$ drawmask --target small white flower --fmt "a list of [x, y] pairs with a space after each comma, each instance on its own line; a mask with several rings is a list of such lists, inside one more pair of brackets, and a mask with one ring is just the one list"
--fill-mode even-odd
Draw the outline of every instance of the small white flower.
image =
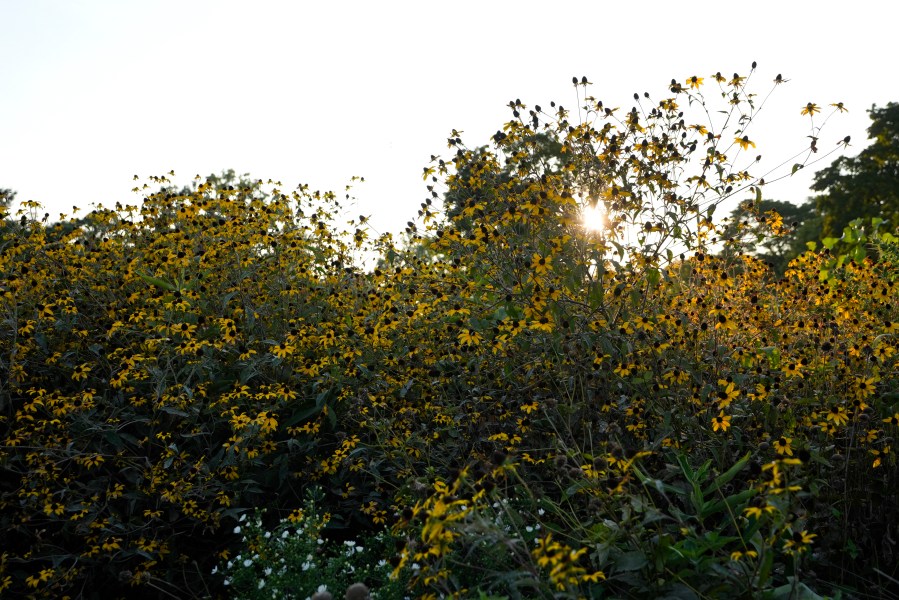
[[354, 547], [356, 544], [356, 542], [351, 540], [346, 540], [348, 541], [344, 541], [344, 544], [349, 547]]
[[360, 553], [364, 551], [364, 547], [360, 546], [357, 546], [355, 549], [357, 553]]
[[249, 567], [253, 564], [252, 560], [248, 559], [245, 559], [243, 562], [244, 567]]
[[265, 580], [260, 580], [258, 583], [258, 589], [262, 590], [261, 589], [265, 586]]
[[271, 532], [267, 531], [266, 532], [264, 535], [264, 538], [267, 539], [269, 539], [271, 536]]
[[264, 574], [267, 576], [271, 575], [272, 571], [273, 571], [271, 567], [266, 567], [264, 570]]
[[244, 522], [246, 518], [246, 514], [242, 514], [239, 519], [239, 522]]
[[223, 583], [223, 585], [228, 586], [231, 584], [231, 580], [228, 578], [226, 578]]
[[324, 540], [320, 538], [318, 539], [317, 540], [317, 544], [320, 545], [324, 544]]
[[543, 508], [539, 508], [537, 512], [539, 516], [543, 516], [545, 514], [545, 510]]
[[283, 530], [281, 537], [282, 539], [286, 539], [289, 535], [289, 531], [285, 530], [284, 532]]
[[530, 533], [534, 531], [534, 528], [531, 526], [526, 526], [525, 528], [526, 532]]
[[240, 534], [242, 529], [241, 528], [240, 526], [235, 526], [233, 530], [233, 533], [236, 534]]
[[213, 574], [214, 575], [218, 573], [218, 567], [217, 565], [212, 569], [211, 574]]
[[318, 586], [317, 591], [319, 593], [323, 593], [328, 591], [327, 589], [327, 585], [321, 584], [323, 585]]

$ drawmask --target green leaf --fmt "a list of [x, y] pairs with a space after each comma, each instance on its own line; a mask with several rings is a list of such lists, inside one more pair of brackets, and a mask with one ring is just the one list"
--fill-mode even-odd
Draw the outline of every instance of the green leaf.
[[729, 507], [731, 510], [735, 507], [745, 502], [757, 494], [756, 490], [750, 488], [721, 500], [705, 502], [699, 512], [700, 518], [704, 519]]
[[827, 237], [821, 240], [822, 245], [829, 250], [832, 250], [833, 248], [839, 240], [839, 238]]
[[797, 163], [793, 165], [791, 172], [791, 176], [797, 172], [799, 170], [803, 168], [803, 164]]
[[633, 571], [641, 569], [648, 564], [646, 557], [642, 551], [636, 550], [623, 554], [614, 561], [614, 564], [617, 570], [624, 571]]
[[815, 251], [817, 248], [817, 243], [814, 241], [808, 241], [810, 242], [806, 242], [806, 246], [809, 251]]
[[712, 494], [731, 481], [748, 463], [750, 459], [750, 453], [747, 453], [729, 469], [724, 473], [715, 478], [716, 479], [703, 492], [704, 497]]
[[773, 549], [768, 548], [764, 553], [758, 576], [758, 586], [761, 590], [766, 585], [770, 577], [773, 565], [774, 555]]
[[174, 291], [177, 289], [176, 286], [161, 279], [140, 273], [137, 274], [146, 282], [155, 286], [160, 287], [169, 291]]
[[409, 379], [403, 386], [398, 393], [399, 398], [405, 398], [414, 383], [415, 379]]

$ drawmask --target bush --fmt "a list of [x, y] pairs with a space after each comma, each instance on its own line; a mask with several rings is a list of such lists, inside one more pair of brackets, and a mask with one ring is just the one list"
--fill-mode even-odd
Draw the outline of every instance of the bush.
[[[448, 140], [455, 154], [424, 169], [434, 198], [448, 199], [442, 210], [427, 200], [401, 240], [370, 238], [363, 218], [348, 221], [336, 196], [244, 180], [232, 185], [213, 178], [179, 191], [161, 176], [139, 207], [98, 208], [81, 220], [45, 225], [32, 204], [0, 233], [0, 409], [0, 518], [7, 543], [0, 564], [0, 589], [10, 596], [133, 594], [207, 597], [229, 592], [221, 566], [231, 561], [230, 586], [274, 585], [266, 552], [293, 565], [312, 537], [273, 547], [291, 517], [317, 488], [316, 508], [331, 514], [326, 526], [315, 517], [307, 524], [338, 548], [342, 539], [379, 539], [393, 578], [385, 582], [373, 556], [328, 561], [327, 582], [340, 590], [357, 570], [380, 598], [404, 591], [413, 596], [614, 597], [820, 594], [872, 585], [896, 587], [896, 458], [891, 446], [899, 423], [896, 359], [896, 244], [882, 236], [876, 253], [840, 260], [826, 249], [797, 257], [781, 279], [718, 232], [712, 210], [735, 193], [761, 197], [760, 183], [739, 166], [752, 145], [744, 130], [757, 109], [744, 77], [712, 78], [726, 104], [722, 121], [693, 125], [687, 109], [718, 115], [695, 77], [658, 102], [637, 98], [635, 109], [621, 115], [584, 93], [579, 126], [560, 105], [550, 113], [512, 101], [513, 120], [494, 136], [493, 148], [468, 149], [456, 133]], [[585, 232], [580, 212], [598, 205], [605, 228]], [[282, 577], [310, 594], [301, 563]], [[775, 214], [765, 220], [773, 236], [783, 231]], [[357, 266], [374, 252], [379, 262], [367, 271]], [[391, 538], [369, 538], [387, 527]]]

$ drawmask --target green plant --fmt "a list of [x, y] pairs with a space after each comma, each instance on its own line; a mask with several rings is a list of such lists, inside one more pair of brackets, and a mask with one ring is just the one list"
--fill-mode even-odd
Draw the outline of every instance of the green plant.
[[263, 525], [265, 510], [258, 510], [251, 518], [241, 518], [234, 531], [241, 536], [241, 543], [236, 554], [213, 570], [213, 575], [221, 576], [231, 598], [242, 599], [307, 598], [318, 592], [328, 591], [339, 598], [352, 583], [364, 583], [371, 591], [371, 597], [376, 600], [406, 599], [406, 577], [391, 579], [392, 567], [388, 560], [394, 550], [392, 538], [386, 530], [354, 540], [335, 541], [326, 535], [330, 515], [322, 511], [323, 496], [311, 489], [304, 505], [270, 529]]

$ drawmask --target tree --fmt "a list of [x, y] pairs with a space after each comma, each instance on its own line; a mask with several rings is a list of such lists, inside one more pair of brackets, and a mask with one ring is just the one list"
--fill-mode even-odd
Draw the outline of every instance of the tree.
[[812, 189], [820, 194], [814, 198], [816, 208], [822, 218], [823, 236], [839, 237], [850, 222], [858, 218], [880, 217], [889, 221], [889, 226], [895, 228], [899, 222], [899, 104], [892, 102], [881, 108], [873, 106], [869, 112], [872, 123], [867, 131], [872, 143], [855, 157], [840, 157], [828, 167], [816, 173]]

